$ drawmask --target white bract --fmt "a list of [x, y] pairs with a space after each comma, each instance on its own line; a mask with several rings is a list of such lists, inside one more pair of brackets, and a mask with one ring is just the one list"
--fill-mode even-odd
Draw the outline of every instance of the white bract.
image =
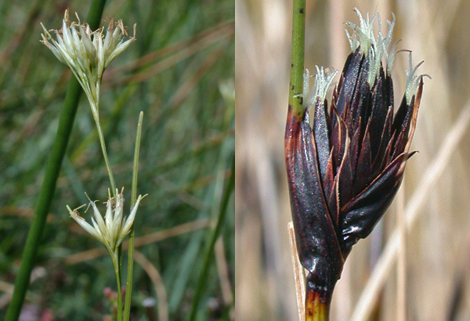
[[[87, 23], [81, 24], [77, 14], [78, 22], [70, 22], [68, 10], [65, 13], [62, 28], [58, 30], [47, 30], [41, 22], [41, 25], [44, 31], [41, 42], [48, 47], [59, 60], [70, 68], [83, 88], [90, 103], [94, 116], [98, 117], [98, 105], [101, 80], [104, 71], [112, 60], [124, 51], [135, 39], [136, 25], [134, 25], [134, 37], [129, 37], [121, 19], [116, 23], [111, 19], [105, 35], [104, 27], [92, 32]], [[56, 32], [56, 40], [52, 37], [49, 31]]]
[[94, 201], [90, 201], [90, 205], [93, 209], [92, 225], [88, 223], [85, 219], [78, 214], [78, 210], [85, 205], [73, 210], [67, 205], [67, 208], [72, 218], [87, 232], [103, 244], [111, 255], [117, 255], [117, 251], [118, 247], [129, 232], [134, 221], [139, 204], [142, 198], [140, 194], [130, 214], [125, 220], [123, 217], [123, 210], [124, 200], [122, 192], [120, 194], [116, 189], [116, 195], [115, 199], [109, 196], [107, 203], [106, 201], [107, 209], [104, 219], [101, 215]]

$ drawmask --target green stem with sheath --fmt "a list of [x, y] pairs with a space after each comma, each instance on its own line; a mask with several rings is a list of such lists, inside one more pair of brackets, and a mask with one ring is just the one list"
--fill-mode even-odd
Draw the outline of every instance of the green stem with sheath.
[[[291, 65], [289, 95], [289, 108], [292, 108], [293, 113], [297, 118], [302, 119], [304, 115], [305, 111], [304, 99], [308, 99], [308, 97], [303, 97], [304, 56], [305, 44], [305, 24], [306, 0], [293, 0], [293, 7], [292, 36]], [[325, 294], [323, 290], [308, 277], [306, 281], [305, 312], [305, 321], [327, 321], [329, 318], [329, 309], [331, 298], [331, 294], [328, 290]]]

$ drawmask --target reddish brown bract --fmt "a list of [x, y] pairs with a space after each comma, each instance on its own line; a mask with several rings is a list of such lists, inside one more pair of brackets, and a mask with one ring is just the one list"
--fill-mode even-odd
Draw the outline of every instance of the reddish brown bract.
[[410, 157], [409, 148], [415, 128], [423, 85], [422, 78], [408, 103], [405, 94], [398, 110], [394, 113], [393, 82], [381, 66], [371, 89], [368, 80], [369, 71], [369, 58], [358, 47], [355, 52], [350, 54], [346, 62], [338, 84], [334, 90], [330, 108], [326, 99], [322, 101], [317, 97], [314, 106], [313, 129], [309, 122], [309, 113], [307, 108], [301, 118], [297, 117], [289, 106], [285, 140], [286, 163], [291, 200], [292, 214], [300, 260], [303, 266], [311, 272], [309, 278], [316, 286], [324, 287], [326, 292], [332, 292], [335, 282], [339, 279], [344, 261], [355, 243], [369, 234], [389, 206], [401, 183], [407, 159]]

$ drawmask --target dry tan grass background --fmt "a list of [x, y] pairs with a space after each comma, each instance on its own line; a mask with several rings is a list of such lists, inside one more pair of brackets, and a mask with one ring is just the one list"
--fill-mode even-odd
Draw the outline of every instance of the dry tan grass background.
[[[359, 22], [352, 8], [356, 6], [365, 14], [379, 12], [383, 22], [394, 12], [397, 18], [394, 39], [401, 39], [399, 48], [412, 50], [415, 64], [424, 59], [420, 72], [432, 75], [432, 80], [426, 79], [417, 128], [412, 149], [419, 151], [408, 163], [404, 183], [394, 202], [370, 237], [357, 243], [347, 261], [341, 279], [337, 284], [332, 304], [331, 320], [470, 320], [470, 43], [470, 1], [461, 0], [365, 1], [307, 1], [305, 66], [312, 71], [316, 65], [333, 66], [340, 71], [349, 52], [344, 21]], [[291, 0], [236, 0], [236, 234], [236, 320], [297, 320], [293, 275], [288, 244], [286, 224], [291, 218], [284, 161], [283, 138], [287, 111], [291, 29]], [[405, 68], [408, 62], [407, 54], [401, 53], [397, 57], [392, 74], [395, 81], [395, 100], [400, 100], [404, 92]]]

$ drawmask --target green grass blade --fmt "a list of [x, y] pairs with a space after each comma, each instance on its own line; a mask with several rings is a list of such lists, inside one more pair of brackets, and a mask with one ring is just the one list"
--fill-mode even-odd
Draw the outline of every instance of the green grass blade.
[[213, 231], [210, 241], [209, 245], [207, 248], [204, 258], [202, 271], [199, 277], [193, 303], [191, 314], [189, 318], [190, 321], [195, 321], [198, 311], [198, 307], [204, 291], [204, 287], [206, 283], [209, 270], [212, 261], [214, 248], [216, 242], [220, 235], [225, 222], [227, 212], [227, 208], [229, 203], [230, 197], [234, 188], [235, 180], [235, 162], [233, 156], [232, 161], [231, 172], [230, 177], [225, 189], [217, 223]]
[[[126, 291], [125, 300], [124, 317], [123, 321], [128, 321], [130, 316], [130, 311], [132, 290], [133, 270], [133, 265], [134, 237], [135, 233], [134, 224], [132, 225], [129, 237], [128, 258], [128, 267], [127, 272]], [[131, 200], [131, 208], [135, 204], [137, 197], [137, 188], [138, 172], [139, 158], [140, 146], [142, 127], [143, 115], [142, 111], [139, 116], [137, 132], [136, 138], [134, 158], [133, 171], [132, 183]]]

